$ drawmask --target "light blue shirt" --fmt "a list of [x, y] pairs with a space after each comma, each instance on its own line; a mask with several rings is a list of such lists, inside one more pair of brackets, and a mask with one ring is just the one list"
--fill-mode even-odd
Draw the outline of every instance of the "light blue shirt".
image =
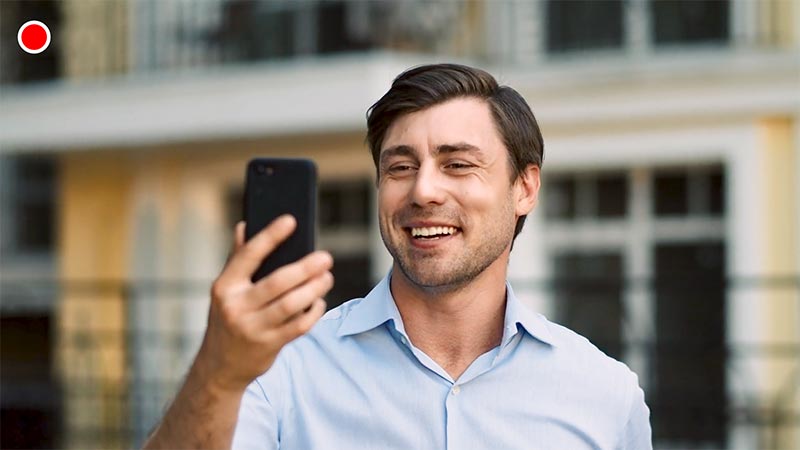
[[609, 358], [583, 337], [527, 309], [516, 298], [508, 283], [504, 334], [500, 345], [477, 358], [456, 381], [410, 341], [385, 277], [365, 298], [352, 300], [326, 313], [310, 332], [283, 348], [271, 369], [251, 383], [243, 398], [234, 439], [234, 448], [300, 450], [323, 449], [638, 449], [652, 449], [649, 413], [636, 375], [621, 363]]

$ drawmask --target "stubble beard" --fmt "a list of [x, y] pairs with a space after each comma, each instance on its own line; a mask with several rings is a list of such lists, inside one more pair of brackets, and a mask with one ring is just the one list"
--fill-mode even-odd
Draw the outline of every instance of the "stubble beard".
[[[417, 250], [402, 241], [407, 237], [403, 234], [394, 241], [390, 237], [383, 219], [380, 219], [380, 232], [384, 244], [405, 277], [418, 287], [428, 291], [449, 291], [456, 290], [468, 284], [482, 273], [500, 257], [512, 241], [516, 223], [507, 224], [504, 220], [489, 222], [490, 226], [478, 242], [474, 242], [447, 256], [429, 254], [419, 255]], [[503, 217], [515, 217], [510, 197], [502, 213]]]

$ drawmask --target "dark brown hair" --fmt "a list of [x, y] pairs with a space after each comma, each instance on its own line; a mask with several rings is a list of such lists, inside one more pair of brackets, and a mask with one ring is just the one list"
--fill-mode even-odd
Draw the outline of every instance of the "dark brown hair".
[[[492, 115], [502, 140], [507, 149], [512, 172], [511, 182], [516, 181], [530, 163], [540, 167], [543, 161], [544, 143], [538, 124], [528, 104], [518, 92], [507, 86], [500, 86], [492, 75], [480, 69], [456, 64], [435, 64], [411, 68], [398, 76], [387, 93], [367, 110], [367, 140], [379, 177], [379, 160], [381, 147], [387, 130], [396, 119], [406, 114], [413, 113], [458, 97], [472, 97], [484, 100], [489, 104]], [[520, 216], [517, 222], [514, 235], [515, 239], [522, 229], [526, 216]]]

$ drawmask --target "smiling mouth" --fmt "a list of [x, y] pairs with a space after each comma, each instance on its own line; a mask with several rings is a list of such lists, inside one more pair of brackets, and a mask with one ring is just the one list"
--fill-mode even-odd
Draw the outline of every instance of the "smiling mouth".
[[404, 229], [411, 235], [412, 239], [421, 240], [436, 240], [454, 235], [460, 232], [460, 228], [448, 226], [437, 226], [435, 227], [409, 227]]

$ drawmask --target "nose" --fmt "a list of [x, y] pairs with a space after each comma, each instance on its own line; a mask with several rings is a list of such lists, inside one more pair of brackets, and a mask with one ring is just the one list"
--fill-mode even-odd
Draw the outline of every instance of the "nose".
[[443, 183], [442, 175], [436, 168], [434, 164], [422, 164], [416, 174], [411, 194], [412, 203], [419, 206], [424, 206], [432, 204], [443, 204], [445, 196], [445, 189]]

